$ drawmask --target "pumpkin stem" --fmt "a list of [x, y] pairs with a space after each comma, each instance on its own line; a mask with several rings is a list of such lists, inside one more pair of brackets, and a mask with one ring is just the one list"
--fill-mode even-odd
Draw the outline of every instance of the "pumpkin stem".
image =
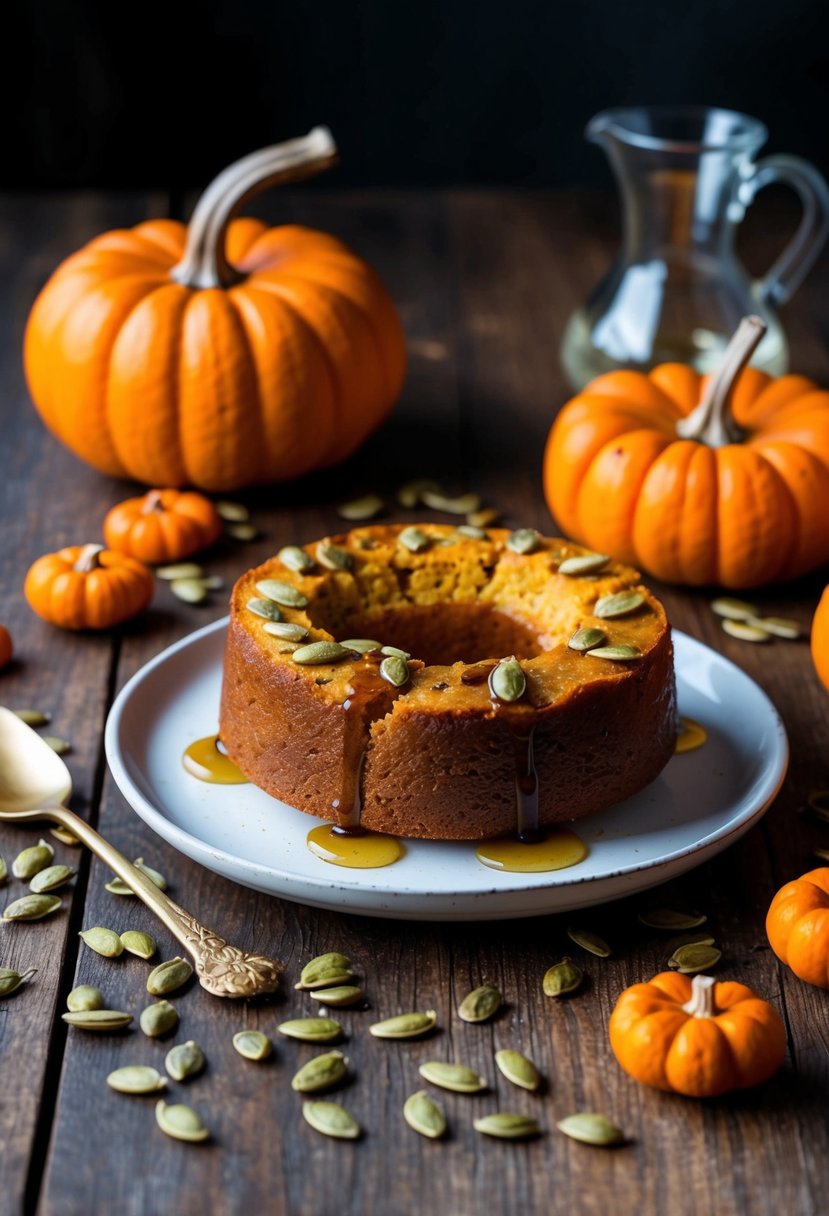
[[163, 513], [163, 508], [161, 492], [154, 488], [146, 493], [141, 510], [141, 515], [147, 515], [154, 512]]
[[86, 544], [82, 549], [76, 561], [73, 566], [73, 570], [79, 572], [88, 573], [95, 569], [100, 565], [99, 558], [100, 553], [104, 551], [104, 546], [99, 544]]
[[329, 130], [318, 126], [304, 136], [251, 153], [225, 168], [206, 189], [197, 202], [190, 221], [183, 259], [170, 271], [171, 279], [183, 285], [195, 289], [231, 287], [246, 277], [227, 262], [225, 247], [227, 227], [235, 214], [249, 198], [272, 185], [301, 180], [333, 165], [337, 157], [336, 146]]
[[759, 316], [749, 316], [743, 318], [725, 350], [720, 367], [710, 378], [701, 402], [691, 413], [676, 424], [676, 432], [681, 438], [695, 440], [715, 448], [742, 441], [744, 433], [736, 423], [729, 407], [730, 396], [737, 379], [765, 334], [767, 326]]
[[700, 1018], [711, 1017], [715, 1015], [715, 1008], [713, 990], [716, 981], [713, 977], [701, 974], [693, 976], [692, 985], [692, 994], [690, 1000], [681, 1007], [690, 1016]]

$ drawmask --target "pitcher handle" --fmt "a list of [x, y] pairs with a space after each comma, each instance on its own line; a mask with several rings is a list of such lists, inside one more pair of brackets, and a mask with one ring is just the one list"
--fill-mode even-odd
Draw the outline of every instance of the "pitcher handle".
[[761, 189], [775, 182], [789, 185], [798, 193], [803, 209], [803, 216], [795, 235], [757, 286], [760, 299], [774, 306], [784, 304], [797, 289], [814, 263], [829, 233], [829, 186], [819, 171], [807, 161], [799, 157], [782, 154], [761, 159], [753, 166], [754, 172], [739, 187], [739, 200], [744, 205], [750, 204]]

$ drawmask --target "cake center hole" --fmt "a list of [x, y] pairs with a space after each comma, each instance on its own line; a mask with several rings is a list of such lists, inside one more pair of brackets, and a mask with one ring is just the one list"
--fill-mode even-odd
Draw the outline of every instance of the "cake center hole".
[[459, 661], [471, 664], [512, 654], [521, 659], [529, 659], [542, 653], [543, 649], [536, 632], [527, 625], [488, 605], [449, 602], [432, 605], [410, 605], [404, 608], [391, 608], [349, 619], [345, 633], [341, 630], [339, 636], [371, 638], [385, 644], [399, 647], [429, 665], [450, 665]]

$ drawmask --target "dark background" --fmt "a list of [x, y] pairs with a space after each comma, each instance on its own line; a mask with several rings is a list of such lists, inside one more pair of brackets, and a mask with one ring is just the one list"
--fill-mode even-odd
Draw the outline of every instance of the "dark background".
[[420, 0], [292, 0], [168, 0], [166, 5], [123, 4], [106, 0], [19, 0], [4, 7], [4, 151], [1, 184], [12, 187], [197, 186], [243, 153], [324, 123], [331, 126], [343, 155], [340, 169], [325, 179], [332, 185], [551, 184], [605, 180], [604, 157], [582, 139], [584, 122], [601, 108], [622, 103], [695, 102], [740, 109], [763, 119], [771, 129], [767, 150], [797, 152], [829, 171], [829, 6], [822, 0], [585, 0]]

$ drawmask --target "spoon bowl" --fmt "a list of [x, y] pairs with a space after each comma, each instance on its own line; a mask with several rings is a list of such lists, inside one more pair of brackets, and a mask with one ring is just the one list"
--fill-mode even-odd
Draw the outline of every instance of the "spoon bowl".
[[72, 792], [71, 776], [64, 762], [38, 734], [7, 708], [0, 706], [0, 812], [6, 814], [26, 811], [45, 805], [61, 805]]

